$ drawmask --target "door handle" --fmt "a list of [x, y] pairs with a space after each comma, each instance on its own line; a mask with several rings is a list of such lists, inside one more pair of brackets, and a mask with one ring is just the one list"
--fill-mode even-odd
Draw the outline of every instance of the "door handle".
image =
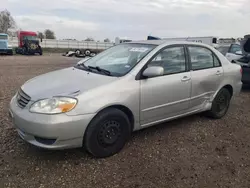
[[221, 75], [222, 74], [221, 71], [217, 71], [216, 74], [217, 75]]
[[191, 78], [192, 77], [184, 76], [181, 80], [182, 82], [189, 81]]

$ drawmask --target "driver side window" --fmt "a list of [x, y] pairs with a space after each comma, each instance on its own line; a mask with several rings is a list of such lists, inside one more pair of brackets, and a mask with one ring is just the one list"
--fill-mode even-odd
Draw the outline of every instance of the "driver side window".
[[164, 71], [164, 75], [179, 73], [184, 72], [186, 69], [186, 61], [185, 56], [184, 47], [180, 46], [176, 47], [170, 47], [165, 49], [158, 53], [156, 57], [148, 64], [148, 67], [153, 66], [159, 66], [163, 67]]

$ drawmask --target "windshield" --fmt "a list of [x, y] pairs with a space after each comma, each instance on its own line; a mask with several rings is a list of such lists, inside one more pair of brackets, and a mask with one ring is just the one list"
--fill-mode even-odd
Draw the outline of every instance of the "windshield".
[[27, 40], [25, 39], [30, 40], [38, 40], [36, 36], [23, 36], [23, 40]]
[[0, 39], [5, 40], [9, 39], [8, 38], [8, 36], [6, 35], [0, 35]]
[[106, 50], [94, 57], [88, 60], [84, 63], [85, 66], [96, 67], [103, 69], [110, 72], [110, 75], [118, 76], [122, 76], [129, 72], [131, 69], [155, 47], [155, 45], [143, 44], [132, 44], [128, 43], [130, 44], [123, 44], [112, 47]]

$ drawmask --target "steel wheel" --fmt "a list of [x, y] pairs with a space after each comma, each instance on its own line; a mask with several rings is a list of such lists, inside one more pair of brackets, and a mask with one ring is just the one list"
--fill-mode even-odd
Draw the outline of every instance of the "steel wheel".
[[104, 110], [97, 114], [88, 126], [84, 138], [84, 145], [88, 152], [92, 154], [97, 157], [106, 157], [111, 156], [118, 152], [122, 149], [129, 138], [131, 134], [131, 126], [128, 118], [126, 114], [120, 110], [115, 108], [109, 108]]
[[107, 121], [107, 122], [103, 124], [98, 134], [98, 140], [99, 144], [105, 147], [112, 145], [117, 141], [121, 134], [121, 132], [120, 123], [116, 121]]
[[218, 93], [214, 99], [212, 103], [212, 107], [210, 111], [208, 111], [207, 115], [210, 117], [218, 119], [223, 117], [227, 112], [230, 104], [231, 96], [230, 92], [226, 88], [222, 88]]

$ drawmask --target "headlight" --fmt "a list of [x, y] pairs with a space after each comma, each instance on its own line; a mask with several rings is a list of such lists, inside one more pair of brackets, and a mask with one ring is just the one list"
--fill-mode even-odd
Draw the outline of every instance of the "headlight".
[[68, 112], [72, 110], [76, 105], [77, 104], [77, 100], [73, 98], [65, 97], [54, 97], [49, 99], [45, 99], [35, 102], [30, 108], [30, 112], [36, 113], [51, 114], [55, 114]]

